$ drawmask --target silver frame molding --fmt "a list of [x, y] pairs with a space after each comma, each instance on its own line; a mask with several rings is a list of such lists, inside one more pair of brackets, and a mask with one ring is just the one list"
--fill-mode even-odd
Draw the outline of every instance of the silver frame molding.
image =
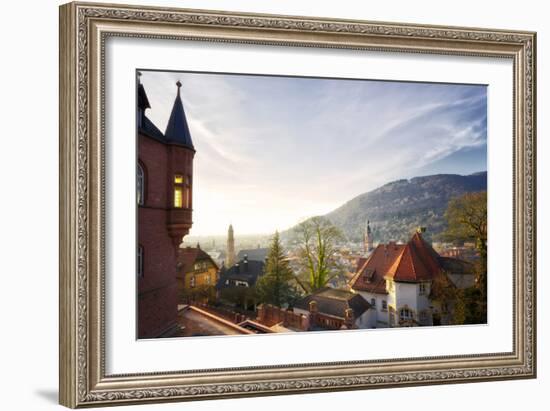
[[[60, 8], [60, 403], [70, 408], [134, 403], [191, 400], [419, 385], [527, 378], [536, 377], [536, 129], [535, 125], [536, 77], [536, 33], [528, 32], [328, 19], [84, 3], [69, 3]], [[404, 53], [465, 55], [511, 59], [514, 65], [514, 268], [513, 334], [514, 348], [512, 352], [457, 356], [243, 368], [129, 375], [105, 375], [104, 288], [104, 86], [104, 41], [111, 36], [247, 43], [253, 44], [391, 51]]]

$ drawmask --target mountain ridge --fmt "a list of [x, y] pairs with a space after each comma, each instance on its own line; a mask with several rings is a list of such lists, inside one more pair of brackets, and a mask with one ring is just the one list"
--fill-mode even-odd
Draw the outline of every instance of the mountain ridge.
[[342, 229], [348, 240], [356, 242], [361, 241], [367, 220], [370, 220], [374, 242], [407, 241], [411, 233], [419, 226], [428, 227], [425, 236], [427, 240], [437, 240], [439, 236], [446, 228], [444, 214], [450, 199], [464, 194], [468, 192], [485, 191], [487, 187], [487, 171], [481, 171], [467, 175], [451, 174], [438, 174], [413, 177], [409, 179], [399, 179], [385, 184], [375, 189], [356, 196], [334, 210], [325, 215], [333, 224]]

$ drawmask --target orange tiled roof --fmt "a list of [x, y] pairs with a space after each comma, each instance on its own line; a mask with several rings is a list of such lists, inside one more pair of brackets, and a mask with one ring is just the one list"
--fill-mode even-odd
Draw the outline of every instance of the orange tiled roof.
[[353, 289], [382, 294], [387, 293], [385, 287], [385, 278], [389, 278], [399, 282], [416, 282], [428, 280], [432, 280], [441, 274], [442, 270], [439, 261], [438, 255], [432, 247], [424, 241], [420, 233], [415, 233], [407, 244], [397, 244], [393, 242], [378, 245], [369, 257], [359, 259], [356, 274], [350, 283]]

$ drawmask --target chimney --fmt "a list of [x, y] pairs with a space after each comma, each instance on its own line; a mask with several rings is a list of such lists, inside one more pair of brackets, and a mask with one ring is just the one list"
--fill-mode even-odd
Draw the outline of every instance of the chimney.
[[309, 303], [309, 311], [312, 313], [316, 313], [318, 309], [317, 304], [318, 303], [314, 300], [311, 300]]

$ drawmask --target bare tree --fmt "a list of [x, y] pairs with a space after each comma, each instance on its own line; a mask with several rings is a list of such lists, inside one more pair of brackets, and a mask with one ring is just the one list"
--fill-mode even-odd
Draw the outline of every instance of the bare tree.
[[342, 232], [325, 218], [321, 217], [314, 217], [299, 224], [295, 231], [299, 244], [299, 256], [305, 281], [298, 280], [299, 285], [307, 292], [312, 292], [326, 286], [329, 281], [341, 273], [341, 269], [336, 258], [336, 245], [343, 237]]

